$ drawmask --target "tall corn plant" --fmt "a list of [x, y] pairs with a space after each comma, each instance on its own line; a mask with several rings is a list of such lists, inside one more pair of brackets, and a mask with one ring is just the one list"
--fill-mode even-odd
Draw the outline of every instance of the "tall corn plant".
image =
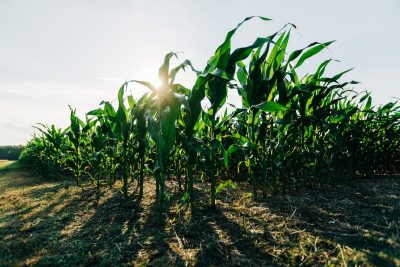
[[85, 125], [85, 123], [79, 119], [76, 115], [76, 110], [70, 107], [70, 129], [68, 133], [69, 140], [71, 141], [71, 145], [74, 152], [72, 157], [73, 159], [74, 165], [73, 170], [74, 168], [74, 174], [76, 178], [76, 182], [77, 186], [79, 186], [82, 173], [82, 164], [81, 147], [82, 129]]
[[169, 155], [175, 145], [176, 133], [176, 123], [180, 113], [181, 104], [186, 104], [186, 96], [178, 93], [180, 85], [174, 83], [176, 72], [174, 71], [169, 72], [171, 58], [177, 55], [174, 53], [168, 53], [165, 57], [162, 65], [159, 70], [159, 78], [162, 85], [158, 88], [148, 82], [135, 80], [132, 81], [143, 85], [151, 90], [150, 101], [153, 103], [152, 110], [148, 110], [146, 115], [147, 119], [148, 129], [151, 137], [155, 142], [157, 149], [157, 164], [155, 172], [156, 180], [156, 196], [159, 208], [161, 211], [165, 198], [165, 184], [166, 174], [168, 167], [169, 159]]
[[[88, 113], [88, 115], [97, 116], [102, 122], [102, 127], [108, 129], [108, 133], [109, 145], [113, 147], [109, 148], [109, 152], [113, 153], [115, 159], [115, 153], [118, 149], [114, 146], [119, 144], [119, 162], [123, 183], [123, 195], [126, 200], [128, 196], [128, 181], [130, 160], [128, 156], [129, 146], [129, 141], [132, 134], [133, 122], [131, 114], [131, 108], [134, 104], [133, 98], [129, 98], [130, 106], [126, 107], [124, 95], [128, 82], [125, 82], [120, 88], [118, 92], [118, 106], [117, 111], [110, 102], [102, 102], [105, 108], [94, 110]], [[117, 162], [113, 161], [112, 166], [115, 178], [116, 167], [115, 166]], [[112, 177], [110, 177], [110, 188], [112, 183]], [[110, 154], [111, 158], [112, 154]]]
[[226, 101], [228, 86], [234, 78], [237, 62], [241, 61], [247, 58], [253, 49], [258, 48], [271, 40], [268, 38], [259, 38], [250, 46], [238, 48], [231, 53], [231, 38], [242, 24], [253, 18], [259, 18], [262, 20], [267, 21], [271, 19], [263, 17], [247, 17], [226, 35], [225, 41], [218, 47], [214, 55], [210, 59], [203, 73], [206, 77], [206, 83], [204, 87], [206, 96], [210, 103], [210, 107], [208, 108], [207, 112], [203, 113], [209, 128], [208, 153], [207, 157], [210, 165], [209, 168], [210, 190], [210, 206], [213, 210], [216, 206], [216, 180], [215, 163], [217, 159], [216, 151], [221, 145], [216, 135], [217, 117], [217, 113]]
[[[167, 54], [158, 72], [162, 84], [159, 89], [144, 81], [133, 81], [149, 87], [152, 92], [135, 102], [131, 96], [123, 97], [129, 83], [124, 83], [118, 92], [118, 106], [116, 110], [110, 102], [102, 102], [102, 108], [89, 112], [86, 124], [76, 117], [75, 110], [71, 110], [71, 125], [64, 131], [53, 126], [39, 126], [41, 133], [30, 141], [24, 153], [24, 158], [33, 161], [34, 165], [52, 175], [60, 175], [71, 169], [79, 185], [84, 173], [95, 179], [99, 199], [102, 175], [108, 175], [110, 188], [117, 178], [122, 178], [124, 197], [127, 196], [130, 175], [135, 168], [139, 167], [139, 196], [143, 196], [143, 183], [146, 158], [149, 169], [155, 169], [157, 202], [160, 208], [165, 200], [165, 181], [172, 164], [180, 169], [179, 159], [185, 158], [187, 192], [184, 197], [189, 196], [192, 216], [194, 209], [194, 183], [197, 170], [206, 170], [210, 183], [210, 207], [215, 208], [218, 189], [229, 183], [217, 184], [217, 176], [224, 172], [222, 161], [230, 174], [234, 168], [228, 162], [228, 156], [238, 150], [233, 160], [242, 170], [244, 162], [250, 175], [253, 195], [257, 199], [257, 187], [271, 184], [275, 193], [280, 186], [283, 193], [302, 186], [328, 183], [342, 176], [336, 173], [357, 175], [398, 169], [400, 154], [400, 113], [397, 103], [389, 103], [380, 107], [373, 107], [371, 98], [368, 94], [358, 95], [347, 88], [356, 82], [339, 82], [347, 70], [332, 77], [325, 77], [325, 70], [331, 60], [323, 61], [314, 73], [300, 78], [296, 72], [304, 63], [333, 42], [313, 43], [302, 49], [287, 53], [290, 31], [279, 31], [265, 38], [258, 38], [252, 45], [232, 50], [231, 38], [243, 23], [254, 17], [248, 17], [226, 35], [224, 42], [218, 47], [202, 72], [197, 72], [196, 82], [190, 90], [175, 82], [176, 74], [187, 67], [193, 68], [189, 60], [170, 70], [170, 61], [174, 53]], [[242, 107], [222, 116], [220, 112], [226, 101], [228, 88], [236, 87], [242, 100]], [[210, 105], [203, 111], [202, 103], [206, 98]], [[170, 165], [172, 156], [175, 162]], [[177, 139], [177, 127], [180, 133]]]
[[33, 126], [41, 132], [41, 136], [33, 140], [38, 140], [32, 144], [40, 145], [38, 146], [42, 148], [38, 152], [38, 157], [40, 165], [44, 167], [46, 175], [57, 176], [64, 172], [67, 167], [65, 164], [65, 158], [66, 149], [69, 145], [66, 135], [69, 130], [69, 127], [63, 130], [53, 125], [50, 126], [42, 124], [39, 124], [39, 126]]
[[92, 166], [94, 175], [93, 174], [96, 184], [96, 196], [97, 202], [99, 201], [101, 192], [101, 177], [105, 172], [105, 168], [106, 154], [104, 153], [107, 145], [107, 140], [106, 136], [103, 132], [101, 127], [97, 126], [93, 132], [91, 137], [92, 145], [92, 153], [91, 157], [93, 162], [91, 166]]
[[[272, 126], [263, 124], [261, 118], [265, 118], [267, 112], [277, 112], [286, 110], [285, 106], [275, 102], [271, 101], [271, 95], [275, 87], [279, 82], [275, 74], [275, 70], [279, 68], [282, 63], [289, 37], [289, 33], [283, 33], [277, 41], [273, 40], [279, 33], [275, 33], [268, 38], [270, 39], [265, 48], [263, 53], [261, 53], [262, 46], [252, 53], [248, 68], [241, 62], [238, 63], [239, 68], [237, 74], [240, 85], [238, 87], [238, 92], [242, 99], [243, 108], [242, 111], [246, 111], [247, 119], [246, 136], [239, 138], [242, 146], [248, 153], [247, 165], [249, 166], [250, 177], [253, 190], [253, 196], [256, 200], [257, 194], [258, 180], [256, 176], [256, 169], [266, 169], [261, 166], [259, 157], [263, 155], [258, 153], [263, 147], [258, 143], [261, 127]], [[274, 45], [272, 51], [270, 51], [271, 44]]]
[[145, 163], [146, 143], [147, 127], [146, 118], [146, 114], [148, 107], [149, 102], [146, 94], [138, 100], [137, 104], [131, 111], [131, 115], [136, 121], [133, 131], [135, 132], [135, 135], [138, 142], [138, 153], [140, 166], [139, 169], [139, 197], [141, 198], [143, 197], [144, 177]]
[[105, 173], [108, 177], [109, 188], [111, 189], [113, 184], [116, 180], [117, 172], [117, 168], [119, 160], [118, 153], [117, 154], [118, 141], [115, 137], [112, 129], [115, 128], [116, 120], [116, 112], [114, 108], [110, 102], [102, 102], [103, 108], [99, 108], [88, 112], [87, 116], [94, 116], [97, 123], [96, 131], [98, 127], [99, 128], [106, 144], [102, 150], [102, 154], [104, 154], [104, 163], [106, 167]]

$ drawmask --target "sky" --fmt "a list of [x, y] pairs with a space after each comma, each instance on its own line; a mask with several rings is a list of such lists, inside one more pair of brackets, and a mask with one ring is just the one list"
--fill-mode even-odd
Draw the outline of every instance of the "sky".
[[[258, 15], [274, 19], [268, 22], [254, 20], [244, 25], [233, 39], [233, 47], [249, 45], [259, 36], [265, 37], [277, 31], [288, 22], [293, 23], [298, 27], [292, 32], [289, 50], [302, 48], [314, 41], [322, 42], [336, 40], [328, 49], [303, 66], [304, 73], [312, 72], [317, 64], [328, 58], [340, 60], [331, 65], [328, 72], [334, 74], [349, 68], [354, 68], [344, 79], [362, 82], [356, 89], [371, 91], [376, 104], [382, 104], [400, 97], [395, 80], [400, 73], [400, 48], [400, 0], [339, 0], [335, 1], [305, 0], [270, 1], [204, 0], [200, 1], [188, 0], [117, 0], [113, 1], [99, 0], [38, 0], [34, 1], [0, 0], [0, 145], [13, 145], [26, 143], [35, 131], [32, 126], [39, 122], [65, 127], [69, 124], [69, 105], [76, 108], [81, 116], [98, 106], [101, 101], [115, 99], [119, 86], [126, 80], [135, 79], [157, 82], [157, 72], [165, 54], [171, 51], [179, 52], [179, 58], [174, 64], [189, 58], [197, 69], [202, 69], [219, 44], [223, 41], [225, 34], [247, 16]], [[178, 77], [179, 81], [190, 88], [194, 76], [186, 72]], [[133, 94], [137, 98], [147, 90], [139, 86], [129, 86]]]

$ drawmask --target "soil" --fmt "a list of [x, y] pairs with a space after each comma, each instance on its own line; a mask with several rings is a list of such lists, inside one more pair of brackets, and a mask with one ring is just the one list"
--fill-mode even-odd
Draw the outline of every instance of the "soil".
[[146, 179], [144, 197], [139, 201], [136, 195], [136, 183], [131, 186], [129, 200], [123, 200], [119, 182], [114, 189], [103, 188], [101, 198], [98, 204], [93, 184], [76, 187], [73, 181], [51, 181], [40, 178], [20, 168], [10, 168], [0, 172], [0, 266], [132, 266], [271, 266], [303, 265], [308, 266], [400, 266], [400, 176], [380, 176], [364, 178], [355, 178], [340, 185], [310, 189], [284, 196], [269, 196], [256, 202], [251, 199], [251, 190], [246, 183], [238, 183], [235, 189], [228, 189], [218, 195], [217, 210], [210, 210], [207, 205], [209, 185], [204, 183], [196, 183], [196, 213], [191, 221], [187, 205], [179, 205], [182, 195], [178, 191], [176, 183], [170, 180], [167, 185], [171, 196], [161, 213], [156, 207], [153, 179]]

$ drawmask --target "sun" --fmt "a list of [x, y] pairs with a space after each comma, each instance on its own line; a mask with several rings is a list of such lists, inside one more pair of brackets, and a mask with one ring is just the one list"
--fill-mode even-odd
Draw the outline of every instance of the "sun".
[[156, 89], [157, 91], [161, 89], [162, 85], [162, 84], [161, 80], [157, 78], [157, 79], [154, 80], [154, 82], [152, 82], [152, 84]]

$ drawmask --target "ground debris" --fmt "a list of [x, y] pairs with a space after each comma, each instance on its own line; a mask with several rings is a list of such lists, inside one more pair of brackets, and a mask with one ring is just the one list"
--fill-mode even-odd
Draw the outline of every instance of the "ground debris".
[[[247, 184], [238, 184], [237, 189], [225, 192], [218, 202], [217, 210], [207, 209], [207, 184], [197, 184], [196, 191], [198, 209], [194, 220], [188, 220], [188, 208], [178, 210], [177, 199], [170, 202], [161, 218], [156, 216], [154, 184], [150, 179], [146, 181], [144, 198], [140, 202], [134, 197], [133, 185], [130, 194], [130, 201], [123, 201], [118, 189], [104, 189], [99, 203], [95, 204], [95, 192], [89, 185], [82, 188], [75, 187], [73, 182], [58, 181], [46, 182], [28, 174], [15, 172], [0, 175], [0, 189], [3, 193], [0, 199], [0, 266], [27, 265], [89, 266], [93, 265], [112, 266], [146, 265], [157, 266], [161, 265], [184, 266], [243, 266], [286, 265], [400, 266], [400, 194], [399, 177], [383, 177], [350, 181], [340, 186], [307, 190], [287, 196], [270, 196], [255, 202], [247, 196], [251, 189]], [[170, 181], [166, 184], [171, 191], [178, 186]]]

